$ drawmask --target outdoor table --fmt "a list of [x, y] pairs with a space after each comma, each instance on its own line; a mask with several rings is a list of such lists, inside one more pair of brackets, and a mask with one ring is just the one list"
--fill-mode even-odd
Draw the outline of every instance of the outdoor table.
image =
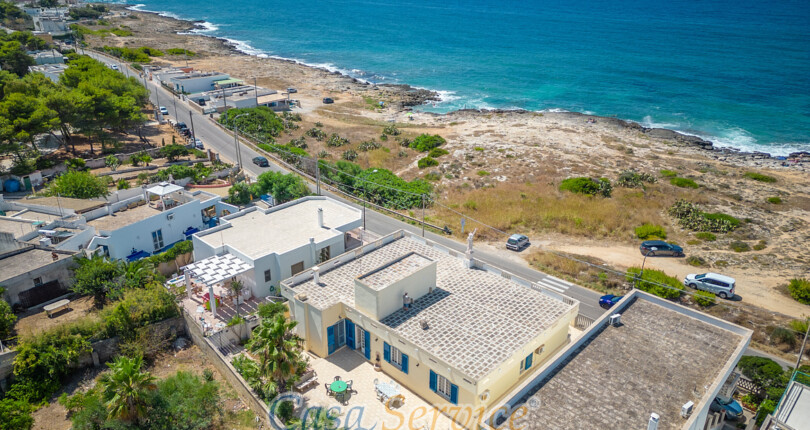
[[330, 384], [330, 389], [333, 393], [338, 394], [345, 392], [347, 388], [347, 385], [345, 381], [339, 380]]
[[400, 394], [399, 390], [397, 388], [390, 384], [384, 382], [377, 384], [376, 388], [381, 394], [387, 398], [392, 398]]

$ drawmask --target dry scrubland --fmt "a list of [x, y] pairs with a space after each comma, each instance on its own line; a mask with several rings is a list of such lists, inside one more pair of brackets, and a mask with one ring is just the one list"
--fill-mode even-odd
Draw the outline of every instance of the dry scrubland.
[[[792, 277], [807, 276], [810, 266], [810, 176], [808, 166], [781, 167], [776, 160], [756, 160], [719, 151], [708, 152], [674, 140], [658, 138], [604, 117], [587, 123], [589, 116], [565, 113], [485, 112], [463, 111], [441, 116], [415, 112], [413, 121], [401, 106], [410, 104], [409, 93], [394, 87], [371, 87], [342, 76], [280, 60], [255, 58], [234, 53], [223, 42], [198, 36], [174, 34], [189, 29], [189, 24], [138, 12], [129, 17], [111, 19], [112, 25], [127, 25], [136, 33], [131, 37], [109, 36], [103, 40], [88, 35], [90, 45], [147, 46], [160, 49], [185, 48], [198, 53], [188, 64], [200, 70], [217, 70], [276, 89], [294, 86], [303, 105], [301, 128], [277, 139], [280, 144], [304, 136], [308, 152], [313, 155], [326, 151], [331, 160], [373, 138], [382, 146], [378, 149], [358, 153], [357, 164], [391, 169], [406, 179], [429, 178], [436, 189], [435, 203], [426, 214], [433, 224], [448, 226], [460, 238], [460, 212], [467, 218], [467, 230], [478, 227], [478, 238], [490, 241], [492, 246], [500, 248], [505, 236], [471, 220], [476, 219], [503, 231], [527, 233], [535, 245], [522, 255], [542, 267], [552, 266], [537, 249], [564, 251], [622, 268], [641, 264], [634, 229], [645, 223], [659, 224], [667, 231], [667, 239], [682, 245], [694, 266], [681, 259], [655, 258], [646, 263], [676, 276], [708, 270], [719, 271], [737, 277], [742, 306], [753, 305], [795, 317], [810, 314], [810, 308], [794, 301], [779, 287]], [[682, 228], [666, 211], [679, 198], [696, 203], [703, 212], [722, 212], [742, 220], [738, 229], [710, 240]], [[399, 145], [393, 138], [381, 142], [382, 129], [393, 121], [407, 139], [426, 132], [446, 137], [448, 154], [437, 157], [438, 166], [419, 170], [417, 160], [425, 155]], [[612, 198], [591, 197], [559, 191], [560, 181], [572, 176], [606, 177], [614, 183]], [[619, 173], [629, 169], [654, 176], [658, 181], [640, 188], [622, 188], [615, 185]], [[336, 149], [303, 134], [315, 125], [329, 136], [334, 132], [352, 142]], [[673, 186], [661, 170], [676, 171], [677, 177], [694, 180], [698, 189]], [[559, 263], [571, 277], [587, 279], [596, 276], [570, 262]], [[155, 64], [185, 65], [185, 57], [169, 56], [153, 59]], [[776, 178], [776, 182], [759, 182], [744, 175], [754, 171]], [[734, 242], [744, 242], [751, 250], [739, 253], [730, 248]], [[322, 96], [335, 98], [334, 105], [322, 105]], [[377, 101], [386, 101], [387, 108], [377, 108]]]

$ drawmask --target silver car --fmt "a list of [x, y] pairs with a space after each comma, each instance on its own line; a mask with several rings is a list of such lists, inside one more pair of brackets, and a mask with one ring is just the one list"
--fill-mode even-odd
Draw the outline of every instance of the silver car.
[[691, 288], [710, 292], [724, 299], [734, 297], [735, 293], [735, 279], [727, 276], [714, 273], [707, 273], [703, 274], [688, 274], [684, 280], [684, 285]]
[[506, 248], [510, 250], [519, 251], [526, 247], [530, 245], [529, 239], [527, 236], [519, 234], [514, 234], [509, 237], [506, 244]]

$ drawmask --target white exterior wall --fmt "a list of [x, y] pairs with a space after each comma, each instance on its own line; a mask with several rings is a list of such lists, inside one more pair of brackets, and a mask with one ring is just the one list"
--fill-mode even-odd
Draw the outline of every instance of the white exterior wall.
[[217, 75], [197, 77], [184, 79], [170, 78], [170, 80], [176, 91], [183, 92], [191, 94], [214, 90], [214, 82], [225, 79], [229, 79], [229, 75], [225, 74], [217, 74]]
[[[203, 204], [196, 199], [187, 203], [165, 211], [143, 220], [112, 231], [98, 231], [103, 237], [96, 236], [91, 242], [87, 249], [94, 249], [98, 246], [104, 245], [108, 247], [110, 259], [122, 259], [130, 255], [133, 248], [151, 253], [155, 251], [151, 232], [161, 229], [164, 247], [168, 245], [185, 239], [184, 231], [191, 226], [200, 229], [204, 228], [201, 210], [211, 205], [207, 203]], [[173, 214], [173, 219], [168, 219], [168, 214]]]

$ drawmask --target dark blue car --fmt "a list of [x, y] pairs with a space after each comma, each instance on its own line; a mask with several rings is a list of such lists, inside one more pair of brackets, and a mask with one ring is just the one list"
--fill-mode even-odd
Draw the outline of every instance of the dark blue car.
[[624, 297], [622, 296], [609, 295], [605, 295], [599, 298], [599, 304], [603, 309], [609, 309]]
[[680, 246], [659, 240], [650, 240], [642, 242], [640, 246], [641, 255], [654, 256], [661, 256], [666, 255], [680, 257], [684, 256], [683, 250]]

